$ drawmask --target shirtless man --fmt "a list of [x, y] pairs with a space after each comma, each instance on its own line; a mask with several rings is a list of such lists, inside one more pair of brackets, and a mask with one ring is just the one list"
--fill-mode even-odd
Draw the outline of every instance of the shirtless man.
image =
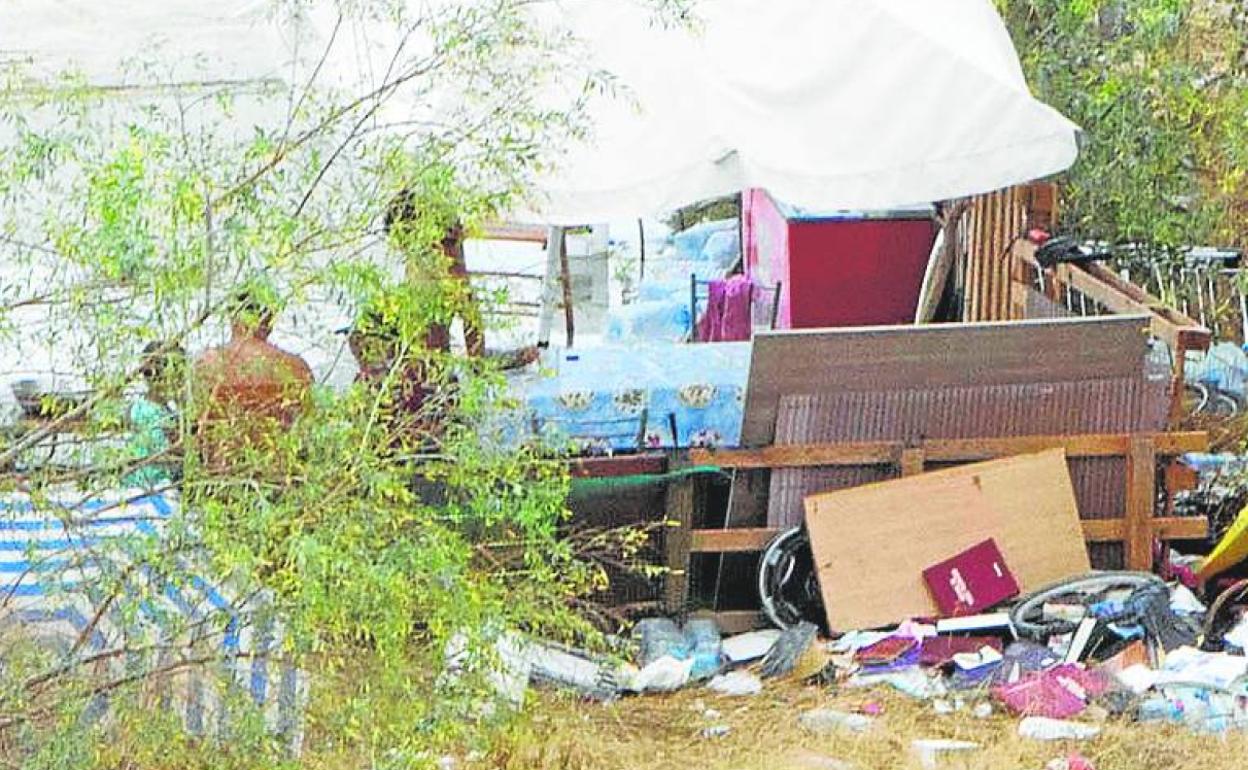
[[304, 410], [313, 378], [310, 368], [302, 358], [280, 349], [268, 341], [274, 318], [273, 311], [249, 294], [239, 297], [234, 308], [231, 339], [226, 345], [205, 351], [196, 362], [193, 372], [195, 389], [199, 395], [200, 413], [198, 427], [201, 449], [206, 464], [216, 470], [240, 461], [239, 454], [249, 447], [259, 449], [273, 446], [281, 432], [289, 428]]

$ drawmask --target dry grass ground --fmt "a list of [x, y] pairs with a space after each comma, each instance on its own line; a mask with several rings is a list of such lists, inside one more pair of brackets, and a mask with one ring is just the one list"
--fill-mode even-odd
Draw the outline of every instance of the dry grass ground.
[[[911, 741], [922, 738], [945, 738], [978, 742], [982, 749], [945, 758], [940, 767], [978, 770], [1040, 770], [1047, 762], [1076, 748], [1100, 770], [1243, 770], [1248, 767], [1248, 736], [1236, 734], [1225, 737], [1195, 735], [1182, 728], [1108, 721], [1100, 737], [1083, 743], [1043, 743], [1017, 736], [1017, 719], [998, 712], [983, 720], [966, 711], [937, 716], [931, 706], [886, 690], [832, 690], [813, 686], [790, 685], [768, 688], [760, 696], [736, 698], [718, 696], [700, 688], [669, 695], [626, 699], [613, 704], [588, 704], [549, 694], [540, 697], [525, 725], [508, 736], [488, 760], [488, 766], [513, 770], [840, 770], [834, 759], [862, 770], [921, 767], [911, 750]], [[850, 710], [875, 703], [884, 708], [867, 734], [815, 735], [802, 730], [797, 717], [805, 710], [822, 707]], [[703, 737], [704, 728], [725, 724], [731, 731], [723, 737]], [[706, 717], [707, 708], [720, 713]]]

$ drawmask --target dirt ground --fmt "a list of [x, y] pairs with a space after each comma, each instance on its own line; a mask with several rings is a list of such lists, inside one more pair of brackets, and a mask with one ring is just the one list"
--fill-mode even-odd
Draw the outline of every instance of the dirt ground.
[[[629, 698], [610, 704], [588, 704], [548, 693], [539, 697], [525, 726], [516, 730], [489, 758], [489, 765], [510, 770], [560, 768], [595, 770], [832, 770], [922, 767], [910, 747], [914, 739], [943, 738], [977, 742], [981, 749], [945, 757], [938, 767], [980, 770], [1041, 770], [1049, 761], [1077, 750], [1099, 770], [1241, 770], [1248, 767], [1248, 736], [1240, 734], [1226, 736], [1196, 735], [1180, 727], [1107, 720], [1099, 737], [1085, 742], [1041, 742], [1017, 736], [1018, 719], [996, 709], [992, 717], [978, 718], [967, 710], [938, 716], [930, 703], [916, 702], [887, 689], [833, 691], [827, 687], [795, 684], [767, 687], [760, 696], [729, 698], [696, 688], [670, 695]], [[803, 711], [822, 706], [846, 711], [882, 707], [871, 728], [864, 734], [815, 735], [799, 727], [798, 718]], [[727, 726], [727, 735], [709, 737], [704, 729]]]

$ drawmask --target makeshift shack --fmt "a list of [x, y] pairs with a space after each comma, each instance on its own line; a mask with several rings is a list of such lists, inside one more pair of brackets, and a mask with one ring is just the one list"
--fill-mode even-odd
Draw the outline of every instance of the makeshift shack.
[[[720, 614], [727, 625], [751, 625], [759, 616], [730, 599], [752, 594], [757, 553], [781, 533], [802, 523], [804, 502], [813, 495], [973, 461], [1048, 449], [1064, 449], [1092, 567], [1151, 569], [1157, 541], [1205, 538], [1208, 525], [1202, 517], [1158, 517], [1179, 476], [1163, 472], [1174, 456], [1206, 447], [1205, 435], [1171, 432], [1180, 408], [1183, 351], [1208, 345], [1208, 331], [1097, 264], [1041, 267], [1026, 236], [1031, 224], [1054, 222], [1050, 195], [1031, 187], [980, 196], [961, 207], [941, 236], [957, 247], [945, 254], [939, 241], [930, 261], [948, 273], [939, 292], [959, 300], [948, 305], [962, 323], [761, 332], [755, 336], [746, 388], [739, 450], [693, 450], [692, 463], [715, 465], [733, 472], [729, 501], [722, 515], [697, 504], [698, 490], [672, 494], [670, 513], [691, 529], [668, 548], [669, 564], [677, 574], [668, 598], [676, 609], [715, 601], [734, 608]], [[911, 524], [918, 533], [929, 524], [918, 517]]]

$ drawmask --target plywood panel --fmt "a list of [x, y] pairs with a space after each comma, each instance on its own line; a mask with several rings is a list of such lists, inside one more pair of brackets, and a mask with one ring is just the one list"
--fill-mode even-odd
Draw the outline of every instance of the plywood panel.
[[994, 538], [1023, 592], [1090, 569], [1064, 453], [1059, 450], [982, 463], [809, 497], [806, 502], [806, 520], [830, 628], [841, 631], [887, 625], [912, 617], [935, 615], [936, 610], [922, 580], [921, 570], [989, 537]]

